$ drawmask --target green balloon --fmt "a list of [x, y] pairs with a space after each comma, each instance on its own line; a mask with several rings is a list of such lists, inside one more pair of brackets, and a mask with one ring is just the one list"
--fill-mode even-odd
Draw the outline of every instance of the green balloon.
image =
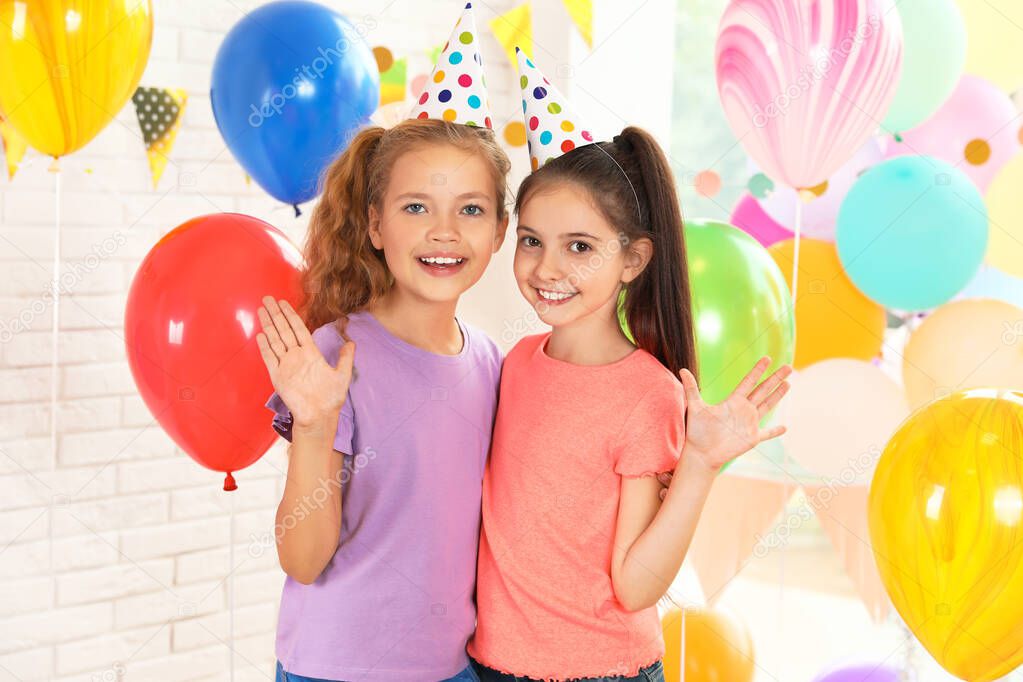
[[747, 233], [729, 224], [708, 220], [693, 219], [686, 222], [684, 232], [692, 293], [700, 390], [705, 402], [716, 404], [727, 398], [760, 358], [766, 355], [773, 360], [764, 377], [783, 365], [794, 361], [795, 321], [791, 295], [785, 277], [766, 249]]
[[[708, 220], [687, 220], [684, 231], [691, 288], [697, 351], [698, 377], [701, 396], [707, 403], [716, 404], [725, 400], [761, 357], [767, 355], [773, 360], [764, 377], [794, 359], [795, 321], [791, 295], [785, 277], [766, 249], [747, 233], [729, 224]], [[618, 300], [619, 321], [627, 337], [634, 342], [624, 315], [625, 290]], [[761, 421], [761, 426], [770, 421], [773, 413], [767, 413]], [[731, 461], [720, 470], [729, 468]]]
[[[954, 0], [900, 0], [897, 6], [903, 29], [903, 66], [895, 97], [882, 125], [884, 129], [896, 134], [915, 127], [929, 118], [944, 102], [952, 92], [961, 77], [966, 59], [967, 37], [962, 16]], [[983, 36], [977, 36], [977, 40], [983, 40]]]

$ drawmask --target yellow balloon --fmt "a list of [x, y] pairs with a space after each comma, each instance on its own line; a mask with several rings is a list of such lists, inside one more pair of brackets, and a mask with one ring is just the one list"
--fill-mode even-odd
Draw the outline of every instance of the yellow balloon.
[[990, 299], [965, 299], [941, 305], [910, 335], [903, 353], [903, 377], [906, 395], [913, 409], [952, 392], [977, 387], [995, 387], [1012, 388], [1023, 387], [1023, 309], [1006, 302]]
[[152, 13], [150, 0], [0, 0], [0, 108], [18, 132], [36, 149], [56, 158], [81, 148], [113, 119], [135, 90], [147, 63], [152, 39]]
[[[720, 610], [691, 608], [684, 611], [685, 645], [685, 682], [751, 682], [754, 676], [755, 662], [752, 639], [748, 630], [742, 622]], [[666, 653], [663, 660], [665, 682], [677, 682], [681, 679], [679, 663], [683, 624], [683, 611], [674, 608], [663, 616], [662, 625], [666, 648]]]
[[889, 441], [879, 461], [869, 493], [868, 518], [874, 556], [884, 584], [895, 607], [921, 643], [950, 673], [970, 682], [991, 682], [1023, 664], [1023, 390], [971, 389], [937, 400], [913, 414]]
[[1018, 0], [958, 0], [957, 4], [962, 13], [967, 32], [967, 56], [965, 72], [984, 77], [1010, 93], [1023, 85], [1023, 61], [1019, 54], [1021, 37], [1020, 28], [1023, 24], [1023, 4]]
[[1023, 277], [1023, 191], [1023, 154], [1016, 154], [997, 174], [988, 189], [985, 197], [989, 215], [989, 237], [986, 261], [991, 265], [1007, 274]]
[[[865, 296], [850, 280], [842, 267], [834, 243], [801, 237], [800, 242], [796, 310], [796, 337], [794, 367], [798, 369], [828, 358], [847, 358], [870, 360], [879, 354], [886, 325], [886, 315], [883, 307]], [[783, 273], [791, 290], [795, 240], [789, 239], [773, 244], [768, 251]]]

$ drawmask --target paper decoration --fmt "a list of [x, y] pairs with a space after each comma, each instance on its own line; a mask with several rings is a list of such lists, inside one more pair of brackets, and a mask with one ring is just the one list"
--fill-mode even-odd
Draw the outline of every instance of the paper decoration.
[[516, 47], [520, 48], [529, 57], [533, 57], [532, 15], [530, 2], [526, 2], [501, 15], [496, 17], [490, 21], [490, 27], [495, 37], [504, 49], [512, 65], [516, 65]]
[[471, 3], [467, 3], [447, 42], [443, 46], [431, 76], [407, 118], [432, 118], [472, 126], [493, 128], [480, 49], [479, 34], [476, 28]]
[[749, 561], [762, 538], [768, 534], [797, 486], [791, 482], [762, 480], [724, 474], [717, 477], [702, 513], [687, 558], [691, 559], [709, 605], [713, 606], [722, 595], [726, 587], [741, 571]]
[[563, 0], [563, 3], [573, 22], [581, 34], [588, 47], [593, 48], [592, 25], [592, 0]]
[[182, 89], [139, 87], [132, 97], [147, 151], [154, 189], [156, 188], [164, 170], [180, 127], [187, 100], [187, 92]]
[[388, 69], [380, 73], [380, 105], [382, 106], [396, 102], [404, 101], [407, 87], [407, 58], [404, 57], [393, 62]]
[[549, 161], [580, 146], [585, 146], [595, 141], [591, 129], [579, 116], [574, 107], [520, 49], [517, 55], [523, 114], [527, 130], [527, 140], [532, 169], [536, 170]]
[[808, 499], [815, 501], [811, 506], [837, 554], [846, 572], [875, 623], [884, 622], [892, 606], [878, 572], [872, 550], [867, 515], [868, 485], [823, 487], [803, 485]]
[[3, 116], [0, 116], [0, 139], [2, 143], [6, 161], [8, 175], [8, 179], [12, 180], [27, 149], [27, 143], [25, 140]]

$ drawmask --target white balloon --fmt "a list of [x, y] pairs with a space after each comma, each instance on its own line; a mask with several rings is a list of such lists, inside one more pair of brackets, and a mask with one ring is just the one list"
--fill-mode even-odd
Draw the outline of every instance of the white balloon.
[[903, 388], [879, 367], [870, 362], [841, 358], [815, 363], [792, 375], [790, 380], [791, 390], [778, 408], [782, 413], [780, 421], [788, 428], [781, 438], [786, 452], [808, 470], [819, 476], [824, 484], [849, 485], [866, 483], [871, 479], [877, 461], [890, 438], [910, 412]]

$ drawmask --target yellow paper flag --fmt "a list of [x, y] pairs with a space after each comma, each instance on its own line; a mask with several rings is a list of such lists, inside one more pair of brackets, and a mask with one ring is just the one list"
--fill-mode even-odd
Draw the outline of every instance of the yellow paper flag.
[[187, 101], [187, 92], [182, 89], [139, 87], [132, 97], [146, 146], [154, 188], [155, 190], [164, 170], [183, 118], [183, 114]]
[[2, 141], [3, 149], [5, 156], [9, 180], [13, 179], [21, 160], [26, 152], [27, 144], [25, 140], [4, 117], [0, 116], [0, 138]]
[[580, 32], [588, 47], [592, 48], [593, 44], [592, 29], [592, 0], [562, 0], [572, 20]]
[[515, 48], [518, 47], [523, 50], [528, 57], [532, 58], [533, 48], [531, 7], [528, 1], [499, 16], [490, 21], [490, 27], [495, 37], [505, 50], [512, 65], [516, 66]]

